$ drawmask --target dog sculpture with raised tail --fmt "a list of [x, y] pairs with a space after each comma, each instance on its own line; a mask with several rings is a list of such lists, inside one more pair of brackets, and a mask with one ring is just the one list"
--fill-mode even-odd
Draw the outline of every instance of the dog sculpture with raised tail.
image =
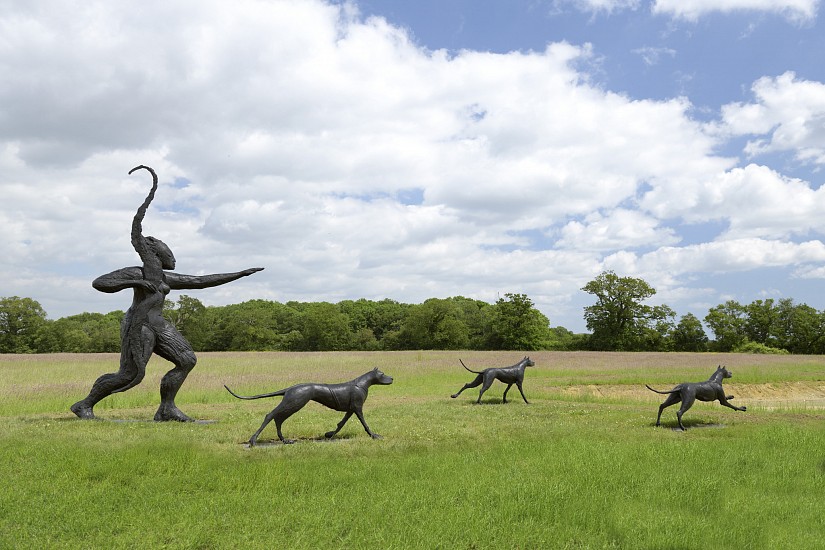
[[694, 403], [697, 399], [704, 402], [719, 401], [722, 405], [738, 411], [746, 411], [746, 406], [736, 407], [727, 401], [733, 399], [733, 395], [725, 395], [722, 385], [722, 379], [731, 378], [732, 374], [721, 364], [708, 380], [701, 382], [679, 384], [669, 391], [662, 391], [656, 390], [646, 385], [649, 390], [661, 394], [668, 395], [665, 401], [660, 405], [656, 422], [656, 426], [660, 426], [660, 419], [663, 410], [672, 405], [681, 402], [681, 406], [677, 413], [678, 425], [680, 429], [685, 430], [682, 420], [682, 416]]
[[283, 400], [266, 416], [261, 426], [251, 437], [248, 442], [250, 446], [254, 446], [259, 436], [269, 422], [275, 421], [278, 437], [285, 445], [296, 441], [283, 438], [281, 427], [284, 421], [303, 407], [310, 401], [315, 401], [333, 410], [345, 412], [343, 419], [339, 422], [336, 429], [325, 433], [325, 437], [329, 439], [338, 433], [354, 413], [368, 434], [374, 439], [380, 439], [381, 436], [371, 431], [364, 419], [362, 409], [368, 394], [369, 387], [374, 384], [385, 385], [392, 384], [393, 379], [376, 368], [350, 381], [336, 384], [306, 383], [298, 384], [288, 388], [269, 393], [252, 396], [242, 396], [236, 394], [225, 385], [226, 390], [238, 399], [257, 399], [283, 395]]
[[476, 378], [472, 381], [466, 384], [456, 393], [450, 396], [455, 399], [466, 389], [472, 388], [482, 385], [477, 402], [481, 403], [482, 396], [491, 386], [494, 381], [498, 380], [508, 385], [503, 394], [503, 403], [507, 403], [506, 397], [507, 393], [513, 384], [516, 385], [525, 403], [529, 404], [523, 392], [522, 385], [524, 377], [525, 368], [529, 366], [534, 366], [535, 364], [529, 357], [525, 356], [521, 361], [514, 365], [502, 368], [489, 368], [482, 371], [474, 371], [470, 369], [459, 359], [463, 367], [471, 373], [477, 374]]

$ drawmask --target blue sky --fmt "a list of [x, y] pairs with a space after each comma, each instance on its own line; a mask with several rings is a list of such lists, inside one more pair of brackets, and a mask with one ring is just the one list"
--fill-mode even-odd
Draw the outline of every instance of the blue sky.
[[825, 43], [818, 0], [630, 0], [392, 1], [256, 0], [120, 3], [45, 0], [0, 3], [0, 219], [6, 238], [0, 242], [0, 296], [29, 296], [41, 302], [51, 317], [128, 308], [129, 296], [97, 294], [89, 284], [97, 275], [138, 262], [128, 240], [130, 220], [149, 183], [127, 171], [138, 163], [154, 166], [162, 183], [143, 226], [175, 251], [180, 273], [209, 273], [262, 265], [267, 270], [228, 286], [189, 293], [210, 306], [255, 298], [308, 301], [389, 298], [415, 304], [427, 298], [462, 295], [491, 302], [508, 292], [526, 293], [555, 324], [583, 332], [582, 308], [593, 301], [579, 289], [605, 269], [644, 279], [658, 290], [652, 301], [701, 317], [722, 301], [791, 298], [823, 310], [825, 200], [821, 167], [825, 164]]

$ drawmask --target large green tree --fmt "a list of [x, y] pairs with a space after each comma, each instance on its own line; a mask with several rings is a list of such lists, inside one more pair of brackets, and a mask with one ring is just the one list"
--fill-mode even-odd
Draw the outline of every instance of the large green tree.
[[743, 307], [745, 315], [743, 329], [748, 340], [771, 346], [775, 346], [776, 342], [773, 336], [777, 323], [779, 319], [778, 312], [773, 299], [769, 299], [763, 300], [759, 299]]
[[718, 305], [710, 309], [704, 320], [713, 332], [715, 339], [712, 347], [717, 351], [728, 352], [741, 345], [747, 341], [746, 325], [747, 315], [746, 308], [734, 300], [729, 300], [722, 304]]
[[[299, 313], [289, 306], [276, 302], [265, 300], [251, 300], [246, 302], [215, 308], [207, 308], [206, 314], [211, 326], [207, 344], [201, 349], [208, 351], [256, 351], [273, 350], [277, 351], [294, 350], [302, 337], [298, 329], [300, 324]], [[192, 342], [196, 350], [201, 347]]]
[[[344, 300], [338, 304], [339, 310], [348, 317], [352, 338], [353, 348], [360, 350], [374, 350], [383, 348], [382, 342], [387, 335], [396, 335], [410, 306], [390, 299], [385, 299], [378, 301], [360, 299], [358, 300]], [[390, 336], [389, 341], [394, 339]]]
[[301, 346], [301, 351], [342, 351], [352, 349], [353, 345], [353, 337], [349, 327], [349, 319], [336, 305], [326, 302], [308, 303], [301, 313], [301, 327], [300, 331], [302, 335]]
[[652, 320], [656, 317], [656, 310], [642, 302], [655, 294], [656, 290], [641, 278], [621, 277], [612, 271], [605, 271], [584, 286], [582, 290], [596, 297], [596, 304], [584, 308], [584, 316], [588, 329], [592, 332], [589, 343], [594, 350], [621, 350], [630, 351], [644, 348], [644, 338]]
[[674, 351], [695, 352], [699, 352], [706, 351], [708, 346], [708, 339], [701, 322], [693, 313], [687, 313], [679, 321], [672, 333]]
[[778, 301], [775, 310], [775, 316], [771, 332], [771, 346], [780, 348], [796, 354], [809, 354], [825, 352], [825, 314], [806, 304], [795, 304], [791, 298], [783, 298]]
[[431, 298], [421, 304], [411, 307], [402, 324], [394, 343], [396, 349], [467, 349], [470, 342], [469, 329], [465, 321], [462, 308], [451, 299], [445, 299]]
[[39, 351], [48, 352], [99, 353], [119, 353], [121, 346], [120, 327], [124, 314], [121, 310], [105, 314], [97, 313], [83, 313], [58, 319], [49, 323], [43, 333], [49, 334], [41, 340]]
[[41, 331], [47, 323], [46, 313], [38, 302], [30, 298], [23, 298], [16, 296], [0, 298], [0, 353], [30, 353], [38, 351], [37, 341]]
[[548, 318], [534, 307], [533, 301], [524, 294], [512, 293], [506, 293], [504, 298], [499, 298], [493, 307], [492, 324], [492, 340], [494, 349], [515, 350], [536, 350], [549, 348], [552, 337]]

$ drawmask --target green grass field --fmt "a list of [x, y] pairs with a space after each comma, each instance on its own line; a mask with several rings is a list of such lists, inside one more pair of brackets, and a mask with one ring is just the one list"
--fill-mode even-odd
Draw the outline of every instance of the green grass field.
[[[825, 544], [825, 357], [691, 354], [532, 353], [537, 366], [527, 371], [524, 387], [529, 406], [513, 387], [504, 406], [500, 401], [504, 386], [496, 382], [478, 407], [476, 388], [453, 400], [448, 397], [473, 377], [458, 364], [459, 357], [472, 368], [510, 365], [522, 357], [514, 352], [419, 352], [383, 353], [204, 353], [177, 398], [185, 413], [210, 423], [154, 423], [159, 380], [170, 364], [155, 357], [141, 386], [103, 400], [95, 409], [99, 421], [79, 421], [68, 410], [100, 374], [117, 369], [117, 355], [0, 355], [0, 548], [799, 548], [822, 548]], [[377, 366], [396, 379], [392, 386], [373, 386], [364, 410], [367, 423], [385, 439], [371, 440], [354, 417], [334, 440], [323, 440], [323, 433], [333, 428], [342, 415], [312, 402], [284, 424], [284, 434], [299, 441], [294, 445], [277, 444], [274, 426], [267, 427], [255, 449], [244, 444], [280, 398], [240, 402], [223, 390], [224, 382], [239, 393], [263, 393], [305, 381], [340, 382]], [[736, 412], [716, 404], [697, 403], [684, 417], [688, 432], [674, 431], [676, 406], [664, 411], [662, 428], [653, 427], [661, 397], [643, 388], [645, 383], [664, 390], [679, 382], [705, 380], [720, 363], [735, 374], [724, 386], [748, 412]]]

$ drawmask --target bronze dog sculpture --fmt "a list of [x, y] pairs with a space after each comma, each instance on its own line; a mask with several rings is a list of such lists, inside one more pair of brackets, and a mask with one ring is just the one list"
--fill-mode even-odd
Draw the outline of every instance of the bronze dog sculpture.
[[516, 385], [525, 403], [529, 404], [523, 392], [522, 385], [524, 377], [525, 368], [529, 366], [534, 366], [535, 364], [529, 357], [525, 356], [519, 363], [508, 367], [500, 368], [488, 368], [480, 372], [471, 370], [460, 360], [463, 367], [470, 372], [478, 375], [473, 381], [466, 384], [456, 393], [450, 396], [456, 399], [465, 389], [472, 388], [483, 385], [476, 403], [481, 403], [482, 396], [491, 386], [496, 379], [508, 385], [503, 394], [503, 403], [507, 403], [506, 397], [507, 393], [514, 383]]
[[659, 407], [656, 426], [660, 426], [660, 419], [663, 410], [668, 407], [681, 401], [682, 405], [677, 413], [678, 425], [680, 429], [685, 430], [682, 420], [682, 416], [694, 403], [696, 399], [704, 402], [719, 401], [722, 405], [738, 411], [747, 411], [746, 407], [736, 407], [727, 401], [733, 399], [732, 395], [726, 396], [722, 386], [722, 379], [731, 378], [732, 374], [725, 367], [720, 365], [711, 377], [706, 381], [694, 383], [685, 383], [679, 384], [669, 391], [662, 391], [656, 390], [647, 385], [648, 389], [660, 394], [669, 395]]
[[287, 445], [296, 441], [283, 438], [281, 427], [284, 421], [303, 407], [310, 401], [315, 401], [329, 408], [346, 413], [335, 430], [324, 433], [327, 440], [338, 433], [353, 414], [357, 416], [367, 433], [374, 439], [380, 439], [381, 436], [371, 431], [364, 419], [362, 408], [367, 396], [369, 387], [374, 384], [385, 385], [392, 384], [393, 379], [376, 368], [348, 382], [335, 384], [307, 383], [299, 384], [274, 392], [252, 396], [239, 396], [226, 386], [227, 391], [238, 399], [257, 399], [283, 395], [283, 400], [266, 416], [261, 426], [251, 437], [248, 442], [250, 446], [255, 446], [258, 437], [270, 421], [275, 421], [278, 438]]

